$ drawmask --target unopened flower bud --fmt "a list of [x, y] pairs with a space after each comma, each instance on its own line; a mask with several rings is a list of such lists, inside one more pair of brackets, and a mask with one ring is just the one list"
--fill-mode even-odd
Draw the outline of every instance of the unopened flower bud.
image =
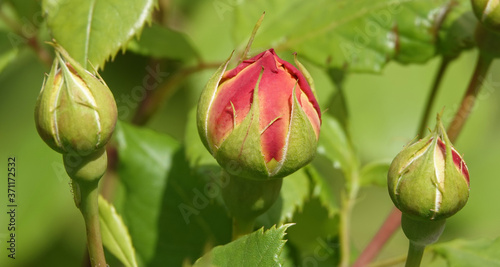
[[500, 0], [471, 0], [472, 7], [475, 14], [480, 23], [490, 30], [500, 33]]
[[388, 174], [388, 186], [390, 196], [396, 207], [408, 216], [418, 219], [435, 220], [444, 219], [451, 216], [463, 208], [468, 199], [469, 191], [469, 173], [466, 165], [461, 156], [452, 145], [438, 115], [436, 127], [433, 132], [424, 138], [408, 145], [396, 156], [391, 165]]
[[49, 74], [38, 97], [35, 112], [35, 120], [38, 132], [44, 141], [53, 149], [61, 153], [76, 153], [82, 155], [87, 155], [103, 148], [111, 137], [117, 118], [117, 108], [112, 93], [102, 79], [94, 76], [73, 59], [59, 46], [55, 43], [56, 56]]
[[230, 162], [237, 162], [239, 172], [231, 174], [246, 178], [265, 180], [271, 178], [281, 178], [294, 172], [311, 161], [315, 154], [321, 121], [321, 113], [313, 92], [304, 74], [291, 64], [279, 58], [272, 48], [250, 59], [245, 60], [234, 69], [226, 71], [229, 60], [221, 66], [208, 83], [201, 96], [198, 106], [198, 129], [202, 141], [223, 168], [230, 172], [226, 166]]

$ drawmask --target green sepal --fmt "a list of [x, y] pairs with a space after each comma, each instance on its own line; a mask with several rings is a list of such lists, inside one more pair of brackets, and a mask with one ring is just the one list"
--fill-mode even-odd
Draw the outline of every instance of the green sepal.
[[460, 170], [458, 170], [454, 163], [452, 150], [451, 143], [440, 120], [439, 122], [440, 126], [440, 130], [443, 132], [442, 136], [446, 145], [445, 172], [448, 177], [456, 177], [452, 179], [448, 178], [445, 182], [445, 186], [443, 190], [441, 208], [444, 212], [455, 213], [461, 209], [465, 206], [468, 200], [469, 194], [469, 185], [467, 181], [463, 179], [463, 175]]
[[301, 73], [303, 74], [307, 81], [313, 93], [315, 98], [317, 99], [317, 95], [316, 93], [314, 81], [311, 75], [302, 63], [298, 60], [297, 53], [294, 53], [294, 60], [295, 64], [298, 68]]
[[[433, 202], [433, 199], [429, 199], [429, 194], [421, 194], [428, 189], [425, 185], [421, 185], [418, 178], [422, 176], [429, 177], [427, 173], [420, 168], [415, 168], [418, 166], [424, 161], [425, 156], [421, 156], [421, 154], [426, 153], [432, 146], [431, 141], [432, 135], [428, 135], [427, 137], [412, 144], [405, 147], [395, 158], [391, 164], [388, 174], [388, 185], [389, 193], [396, 207], [402, 211], [402, 212], [417, 216], [428, 207], [427, 203]], [[411, 165], [406, 165], [411, 161], [413, 161]], [[423, 210], [420, 209], [424, 206]]]
[[54, 98], [58, 95], [50, 92], [47, 85], [52, 86], [54, 83], [55, 76], [58, 68], [59, 62], [57, 58], [56, 58], [53, 63], [50, 71], [48, 77], [44, 81], [40, 92], [37, 101], [35, 111], [35, 122], [37, 130], [41, 138], [54, 150], [60, 153], [64, 152], [63, 148], [57, 136], [55, 125], [55, 121], [50, 118], [52, 113], [51, 110], [56, 107], [51, 103], [56, 103]]
[[304, 111], [297, 98], [296, 93], [297, 84], [292, 91], [293, 98], [290, 121], [283, 159], [279, 163], [278, 168], [270, 171], [270, 175], [273, 177], [284, 177], [296, 171], [310, 162], [314, 157], [317, 149], [317, 142], [316, 135], [312, 125], [307, 115]]
[[262, 77], [263, 72], [261, 71], [253, 93], [253, 100], [250, 110], [245, 118], [227, 137], [222, 143], [214, 156], [220, 165], [230, 174], [251, 179], [261, 180], [265, 180], [269, 179], [269, 173], [265, 163], [264, 157], [261, 151], [261, 137], [259, 121], [259, 99], [258, 94], [260, 81]]
[[218, 89], [219, 83], [234, 53], [234, 50], [226, 61], [222, 64], [212, 76], [207, 83], [205, 87], [200, 96], [199, 102], [197, 108], [197, 124], [198, 132], [202, 141], [204, 145], [209, 151], [212, 155], [216, 149], [215, 149], [214, 145], [209, 142], [208, 135], [208, 118], [210, 109], [215, 99], [216, 94]]

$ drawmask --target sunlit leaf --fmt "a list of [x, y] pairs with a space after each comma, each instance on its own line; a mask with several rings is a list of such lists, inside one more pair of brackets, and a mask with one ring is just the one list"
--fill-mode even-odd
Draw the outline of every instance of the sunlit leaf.
[[236, 23], [234, 29], [234, 34], [237, 44], [245, 41], [247, 33], [262, 12], [266, 11], [266, 17], [253, 44], [253, 49], [262, 50], [270, 45], [279, 50], [292, 50], [321, 66], [340, 68], [346, 67], [355, 71], [366, 71], [379, 72], [388, 61], [395, 60], [404, 63], [423, 63], [436, 55], [437, 28], [441, 13], [449, 1], [445, 0], [408, 1], [376, 0], [335, 1], [325, 0], [302, 1], [298, 0], [260, 0], [258, 1], [247, 1], [236, 8]]
[[102, 68], [107, 60], [115, 55], [120, 49], [124, 49], [128, 41], [140, 32], [144, 24], [150, 20], [152, 11], [156, 4], [156, 0], [131, 0], [127, 1], [113, 0], [45, 0], [42, 7], [47, 14], [47, 23], [55, 40], [65, 48], [71, 56], [86, 68], [91, 69], [89, 63], [96, 68]]
[[127, 267], [134, 267], [138, 266], [135, 256], [135, 252], [128, 230], [121, 217], [116, 211], [112, 204], [109, 203], [99, 194], [99, 217], [101, 228], [102, 239], [104, 247], [108, 250]]
[[226, 245], [216, 247], [210, 252], [198, 260], [194, 263], [194, 267], [209, 266], [281, 266], [280, 257], [281, 252], [286, 241], [283, 239], [286, 230], [290, 225], [290, 224], [277, 227], [273, 227], [265, 232], [262, 228], [248, 235], [242, 237]]

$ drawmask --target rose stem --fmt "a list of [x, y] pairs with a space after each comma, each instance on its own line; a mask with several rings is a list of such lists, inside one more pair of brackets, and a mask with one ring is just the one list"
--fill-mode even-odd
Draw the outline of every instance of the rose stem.
[[460, 107], [457, 111], [447, 131], [448, 136], [451, 142], [455, 142], [473, 108], [475, 102], [478, 94], [482, 86], [482, 82], [487, 73], [489, 68], [491, 65], [493, 58], [484, 54], [480, 52], [477, 61], [473, 75], [468, 86], [468, 88], [463, 97]]
[[417, 244], [412, 241], [408, 242], [410, 243], [408, 252], [408, 256], [406, 262], [405, 267], [419, 267], [421, 262], [425, 246]]
[[91, 266], [98, 266], [102, 267], [107, 266], [106, 264], [101, 237], [98, 206], [98, 198], [99, 192], [98, 188], [99, 178], [95, 181], [89, 182], [76, 182], [73, 180], [74, 191], [75, 197], [78, 196], [80, 197], [79, 203], [77, 200], [77, 205], [83, 216], [86, 228], [87, 238], [87, 245]]
[[352, 210], [354, 206], [359, 188], [359, 174], [358, 172], [359, 168], [355, 164], [350, 172], [345, 172], [345, 175], [349, 183], [342, 195], [342, 205], [340, 213], [340, 231], [339, 235], [341, 252], [341, 260], [339, 266], [344, 267], [349, 266], [350, 256], [350, 226], [351, 220]]

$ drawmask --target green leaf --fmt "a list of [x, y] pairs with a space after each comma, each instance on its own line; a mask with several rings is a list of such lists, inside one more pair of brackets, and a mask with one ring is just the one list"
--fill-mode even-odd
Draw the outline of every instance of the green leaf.
[[438, 255], [444, 258], [450, 267], [465, 267], [486, 266], [491, 267], [500, 266], [500, 237], [493, 240], [489, 239], [481, 239], [473, 241], [459, 240], [454, 240], [449, 242], [436, 244], [429, 248]]
[[318, 154], [323, 155], [331, 161], [334, 167], [343, 170], [344, 173], [348, 173], [358, 166], [357, 159], [355, 154], [344, 130], [342, 126], [335, 118], [328, 114], [323, 114], [322, 119], [322, 124], [318, 147]]
[[360, 175], [360, 186], [367, 186], [371, 185], [383, 187], [387, 187], [387, 174], [390, 166], [390, 162], [386, 161], [377, 161], [366, 164], [361, 170]]
[[179, 145], [176, 141], [169, 137], [144, 128], [139, 128], [120, 122], [116, 126], [115, 135], [118, 143], [119, 163], [118, 171], [121, 179], [125, 187], [125, 198], [123, 215], [126, 220], [128, 226], [138, 253], [142, 258], [142, 260], [147, 260], [153, 257], [158, 236], [158, 220], [160, 216], [162, 201], [162, 195], [166, 182], [166, 173], [173, 167], [174, 155], [179, 147]]
[[[307, 202], [306, 202], [302, 210], [294, 215], [294, 226], [288, 230], [288, 238], [291, 246], [292, 244], [298, 253], [298, 256], [303, 259], [312, 256], [317, 255], [321, 252], [324, 261], [335, 261], [338, 254], [339, 247], [337, 242], [332, 243], [327, 241], [337, 238], [339, 230], [339, 218], [338, 213], [330, 215], [328, 209], [322, 205], [321, 201], [317, 198], [312, 198]], [[332, 263], [330, 266], [335, 266], [338, 264]]]
[[92, 69], [88, 62], [97, 69], [104, 67], [104, 63], [111, 57], [114, 57], [119, 50], [125, 48], [128, 41], [134, 36], [139, 34], [144, 24], [151, 20], [151, 14], [153, 9], [156, 4], [156, 0], [131, 0], [127, 1], [113, 0], [45, 0], [43, 3], [43, 9], [47, 14], [47, 23], [56, 41], [64, 47], [74, 59], [78, 61], [85, 69]]
[[127, 267], [134, 267], [138, 266], [135, 256], [135, 251], [127, 228], [120, 215], [118, 215], [113, 205], [109, 203], [100, 195], [98, 201], [99, 207], [99, 217], [101, 228], [101, 233], [104, 246], [118, 259]]
[[310, 192], [310, 182], [304, 168], [284, 178], [279, 199], [272, 205], [268, 211], [257, 218], [257, 225], [262, 225], [269, 227], [275, 224], [282, 224], [287, 222], [291, 222], [294, 214], [302, 209], [305, 201], [309, 198]]
[[193, 47], [185, 34], [161, 26], [157, 24], [154, 24], [150, 27], [144, 28], [139, 40], [132, 40], [128, 46], [128, 50], [145, 56], [149, 56], [157, 58], [161, 58], [174, 59], [186, 61], [197, 57], [197, 53]]
[[263, 228], [260, 229], [251, 234], [242, 237], [226, 245], [216, 247], [210, 252], [196, 261], [194, 265], [196, 267], [207, 266], [281, 266], [280, 257], [283, 247], [286, 241], [283, 239], [286, 229], [292, 225], [290, 223], [279, 227], [274, 226], [270, 229], [264, 232]]
[[476, 18], [471, 10], [470, 1], [460, 0], [462, 1], [450, 1], [448, 5], [449, 9], [448, 13], [439, 30], [438, 35], [439, 39], [437, 44], [438, 52], [448, 58], [455, 58], [463, 51], [471, 48], [475, 45], [474, 35], [477, 22]]
[[335, 193], [333, 190], [334, 187], [332, 179], [337, 178], [332, 176], [326, 177], [320, 174], [313, 165], [305, 166], [305, 170], [308, 174], [312, 181], [313, 186], [312, 193], [312, 197], [318, 198], [322, 206], [326, 208], [328, 212], [328, 216], [331, 217], [339, 212], [338, 206]]
[[194, 173], [189, 167], [183, 147], [169, 136], [155, 132], [149, 129], [137, 127], [120, 122], [115, 131], [118, 147], [119, 160], [118, 171], [123, 187], [121, 209], [121, 213], [129, 229], [133, 243], [136, 248], [140, 266], [182, 266], [183, 262], [188, 261], [192, 262], [201, 256], [206, 249], [229, 241], [231, 234], [231, 221], [226, 212], [219, 202], [221, 187], [226, 185], [221, 182], [219, 173], [204, 169]]
[[310, 1], [292, 0], [259, 0], [257, 1], [247, 1], [236, 8], [236, 21], [233, 33], [237, 43], [243, 43], [256, 20], [264, 10], [266, 17], [253, 44], [253, 50], [261, 50], [272, 45], [278, 50], [291, 50], [319, 65], [328, 67], [341, 68], [347, 67], [351, 70], [360, 71], [380, 72], [386, 63], [393, 59], [403, 63], [423, 63], [435, 56], [436, 52], [436, 27], [440, 10], [450, 1], [446, 0], [430, 1], [432, 0], [420, 1], [365, 0], [345, 1], [315, 0]]

